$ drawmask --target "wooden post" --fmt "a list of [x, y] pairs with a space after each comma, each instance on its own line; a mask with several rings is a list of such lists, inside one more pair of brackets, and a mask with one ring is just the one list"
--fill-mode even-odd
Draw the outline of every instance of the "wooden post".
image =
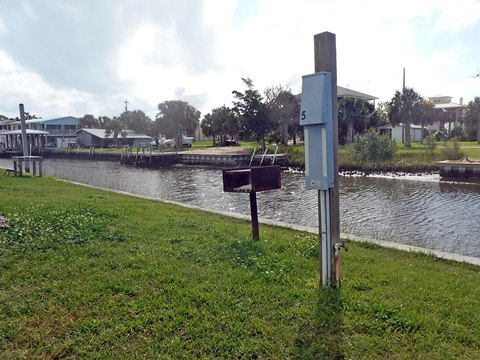
[[334, 286], [336, 277], [334, 265], [334, 247], [336, 243], [340, 242], [340, 222], [339, 199], [339, 182], [338, 159], [338, 119], [337, 96], [337, 74], [336, 51], [336, 38], [334, 33], [324, 32], [314, 36], [314, 56], [315, 72], [321, 72], [323, 71], [332, 73], [332, 93], [333, 133], [333, 155], [334, 187], [329, 189], [329, 194], [330, 206], [329, 206], [330, 220], [329, 225], [330, 229], [331, 239], [329, 252], [331, 268], [331, 275], [330, 284]]
[[27, 159], [28, 154], [29, 156], [28, 149], [28, 143], [26, 127], [26, 123], [24, 110], [24, 106], [23, 104], [19, 104], [19, 108], [21, 124], [22, 147], [23, 152], [23, 156], [25, 160], [25, 172], [29, 172], [30, 171], [29, 162]]

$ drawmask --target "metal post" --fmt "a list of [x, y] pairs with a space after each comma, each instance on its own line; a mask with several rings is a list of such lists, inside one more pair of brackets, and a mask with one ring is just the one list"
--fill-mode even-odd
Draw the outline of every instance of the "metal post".
[[321, 261], [321, 280], [322, 286], [329, 286], [332, 275], [331, 257], [330, 254], [332, 246], [331, 247], [330, 216], [329, 217], [330, 209], [330, 201], [328, 191], [324, 190], [319, 190], [319, 216], [320, 232], [319, 230]]
[[257, 207], [256, 192], [250, 192], [250, 200], [251, 216], [252, 230], [252, 234], [253, 240], [259, 240], [259, 231], [258, 218]]
[[319, 206], [322, 217], [322, 234], [319, 234], [322, 244], [322, 259], [325, 259], [322, 268], [326, 270], [321, 274], [323, 286], [334, 286], [336, 278], [333, 259], [334, 255], [333, 244], [340, 242], [340, 222], [339, 199], [338, 147], [338, 120], [337, 97], [337, 76], [336, 53], [336, 41], [335, 34], [324, 32], [314, 36], [315, 73], [324, 71], [332, 73], [332, 79], [331, 83], [332, 89], [332, 99], [333, 121], [332, 125], [333, 131], [333, 156], [334, 186], [327, 191], [320, 190], [320, 198], [324, 199]]

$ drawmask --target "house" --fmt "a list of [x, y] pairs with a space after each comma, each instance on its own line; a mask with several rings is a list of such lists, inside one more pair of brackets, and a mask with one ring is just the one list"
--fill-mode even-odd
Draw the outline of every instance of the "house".
[[46, 147], [61, 148], [66, 148], [70, 142], [75, 142], [76, 136], [75, 132], [80, 128], [80, 119], [72, 116], [66, 116], [66, 117], [47, 119], [36, 119], [26, 120], [26, 124], [33, 130], [44, 131], [48, 132], [46, 140]]
[[378, 98], [374, 96], [359, 92], [354, 90], [339, 86], [337, 86], [337, 99], [347, 98], [351, 98], [362, 99], [368, 101], [373, 101], [375, 105], [375, 100], [379, 99]]
[[[0, 151], [8, 153], [20, 153], [23, 151], [22, 140], [22, 129], [16, 129], [14, 130], [4, 130], [0, 132]], [[30, 153], [38, 150], [43, 147], [44, 147], [48, 133], [44, 131], [34, 130], [30, 129], [26, 129], [28, 149]]]
[[459, 103], [454, 103], [451, 96], [440, 95], [436, 95], [428, 98], [434, 105], [434, 117], [435, 119], [433, 125], [428, 126], [427, 129], [430, 131], [434, 131], [445, 130], [449, 132], [453, 130], [454, 127], [458, 125], [459, 120], [463, 117], [463, 112], [467, 105], [463, 105], [463, 98], [460, 98]]
[[[49, 147], [58, 148], [67, 147], [68, 143], [74, 141], [76, 137], [75, 133], [80, 127], [80, 119], [72, 116], [48, 119], [30, 119], [25, 121], [28, 130], [34, 130], [28, 135], [32, 135], [32, 138], [42, 135], [34, 140], [29, 141], [29, 143], [35, 142], [44, 147]], [[0, 134], [5, 135], [5, 132], [21, 130], [21, 120], [0, 121]]]
[[144, 134], [138, 133], [131, 130], [125, 130], [115, 138], [113, 132], [109, 133], [104, 129], [95, 129], [83, 128], [76, 131], [75, 133], [78, 145], [85, 147], [107, 147], [117, 145], [140, 146], [144, 146], [149, 145], [153, 138]]
[[[378, 128], [379, 132], [383, 134], [388, 133], [390, 134], [393, 141], [402, 142], [404, 129], [404, 124], [401, 123], [394, 127], [390, 125], [385, 125]], [[417, 142], [422, 141], [425, 135], [425, 129], [418, 125], [410, 124], [410, 142]]]

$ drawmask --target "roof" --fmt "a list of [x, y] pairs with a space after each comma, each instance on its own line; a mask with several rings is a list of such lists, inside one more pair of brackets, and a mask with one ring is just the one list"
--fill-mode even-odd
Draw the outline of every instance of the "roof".
[[65, 117], [56, 118], [48, 119], [34, 119], [26, 120], [27, 125], [28, 124], [47, 124], [45, 123], [54, 124], [75, 125], [80, 123], [80, 119], [72, 116], [67, 116]]
[[[75, 133], [77, 134], [83, 131], [93, 136], [100, 138], [106, 138], [105, 133], [106, 129], [97, 129], [83, 128], [81, 129], [76, 131]], [[126, 134], [125, 138], [128, 139], [153, 139], [153, 138], [147, 135], [139, 133], [137, 133], [131, 130], [123, 130], [127, 133]], [[107, 138], [109, 139], [113, 139], [113, 131]], [[123, 135], [119, 137], [123, 138]]]
[[428, 97], [429, 99], [438, 98], [452, 98], [452, 96], [438, 94], [433, 96]]
[[434, 108], [437, 109], [446, 109], [444, 110], [452, 109], [450, 110], [454, 109], [466, 107], [468, 106], [464, 105], [463, 105], [455, 103], [449, 102], [451, 103], [440, 103], [434, 104]]
[[[374, 100], [378, 99], [377, 97], [363, 93], [343, 87], [339, 86], [337, 86], [337, 98], [349, 98], [347, 97], [354, 98], [368, 100]], [[301, 93], [295, 96], [298, 98], [301, 99]]]
[[[47, 135], [50, 134], [46, 131], [34, 130], [30, 129], [26, 129], [27, 136], [28, 135]], [[1, 135], [20, 135], [22, 134], [22, 130], [20, 129], [16, 130], [12, 130], [0, 132]]]
[[339, 86], [337, 86], [337, 98], [346, 98], [346, 97], [362, 99], [367, 100], [374, 100], [378, 99], [377, 97], [363, 93], [343, 87]]
[[16, 124], [20, 124], [20, 120], [15, 120], [7, 119], [9, 120], [4, 120], [0, 121], [0, 125], [7, 125]]

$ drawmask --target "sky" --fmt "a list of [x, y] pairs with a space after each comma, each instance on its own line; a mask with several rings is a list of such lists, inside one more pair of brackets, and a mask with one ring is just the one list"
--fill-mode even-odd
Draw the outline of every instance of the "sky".
[[336, 35], [338, 85], [379, 97], [379, 101], [389, 101], [402, 88], [404, 67], [406, 83], [424, 97], [439, 95], [451, 96], [453, 102], [469, 103], [480, 92], [480, 60], [480, 0], [406, 0], [402, 1], [376, 0], [113, 0], [0, 0], [0, 115], [19, 117], [19, 104], [23, 103], [27, 112], [47, 119], [66, 116], [119, 116], [125, 109], [126, 101], [129, 110], [142, 110], [154, 121], [159, 103], [169, 100], [183, 100], [199, 109], [203, 115], [222, 105], [232, 106], [232, 90], [245, 91], [241, 78], [250, 78], [259, 92], [270, 86], [284, 85], [299, 94], [303, 76], [314, 72], [314, 35], [327, 31]]

